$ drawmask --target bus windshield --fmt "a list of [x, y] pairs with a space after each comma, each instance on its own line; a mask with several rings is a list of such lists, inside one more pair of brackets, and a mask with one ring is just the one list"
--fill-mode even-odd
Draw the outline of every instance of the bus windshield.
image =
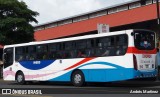
[[140, 50], [153, 50], [155, 47], [155, 33], [154, 32], [144, 31], [135, 31], [134, 34], [134, 39], [135, 47]]

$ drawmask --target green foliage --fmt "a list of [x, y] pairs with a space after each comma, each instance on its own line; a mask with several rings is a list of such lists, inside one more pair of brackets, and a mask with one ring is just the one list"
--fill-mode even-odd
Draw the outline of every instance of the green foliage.
[[34, 31], [33, 26], [29, 23], [33, 22], [38, 23], [36, 19], [34, 18], [40, 13], [30, 10], [25, 3], [26, 2], [21, 1], [21, 2], [17, 0], [0, 0], [0, 44], [8, 45], [9, 44], [14, 44], [27, 42], [35, 40], [34, 39]]

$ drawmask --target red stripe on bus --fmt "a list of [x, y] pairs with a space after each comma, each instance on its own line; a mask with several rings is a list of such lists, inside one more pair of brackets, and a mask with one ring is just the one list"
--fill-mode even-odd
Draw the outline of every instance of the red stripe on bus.
[[81, 61], [65, 69], [66, 70], [68, 70], [80, 65], [84, 63], [93, 59], [95, 58], [86, 58]]
[[156, 49], [152, 50], [138, 50], [137, 48], [133, 47], [128, 47], [127, 52], [128, 53], [143, 54], [156, 54], [157, 52], [157, 50]]

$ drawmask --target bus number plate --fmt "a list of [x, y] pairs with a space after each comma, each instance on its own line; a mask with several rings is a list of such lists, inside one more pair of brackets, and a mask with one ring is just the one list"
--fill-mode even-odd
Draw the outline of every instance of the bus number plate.
[[146, 68], [149, 68], [149, 64], [145, 64]]

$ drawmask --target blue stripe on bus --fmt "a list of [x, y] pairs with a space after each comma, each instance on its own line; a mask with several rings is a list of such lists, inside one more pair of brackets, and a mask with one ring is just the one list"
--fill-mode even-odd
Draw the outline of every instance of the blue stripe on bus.
[[[85, 77], [85, 81], [88, 82], [106, 82], [119, 81], [123, 81], [131, 79], [136, 79], [136, 76], [139, 76], [143, 74], [145, 76], [140, 78], [154, 77], [156, 77], [154, 76], [158, 73], [157, 72], [156, 70], [148, 72], [143, 72], [134, 70], [134, 68], [126, 68], [124, 69], [83, 69], [81, 70], [83, 73]], [[49, 81], [67, 81], [67, 82], [71, 81], [71, 77], [72, 71], [70, 71], [58, 77], [47, 80]], [[148, 76], [149, 75], [151, 76]]]
[[[115, 81], [126, 80], [134, 78], [134, 69], [132, 68], [127, 68], [125, 69], [83, 69], [81, 70], [83, 73], [85, 77], [85, 81], [88, 82], [106, 82]], [[58, 77], [48, 80], [49, 81], [71, 81], [71, 75], [72, 71], [70, 71]]]
[[41, 61], [20, 61], [19, 63], [25, 68], [32, 70], [38, 70], [46, 67], [52, 64], [55, 60], [43, 60]]

